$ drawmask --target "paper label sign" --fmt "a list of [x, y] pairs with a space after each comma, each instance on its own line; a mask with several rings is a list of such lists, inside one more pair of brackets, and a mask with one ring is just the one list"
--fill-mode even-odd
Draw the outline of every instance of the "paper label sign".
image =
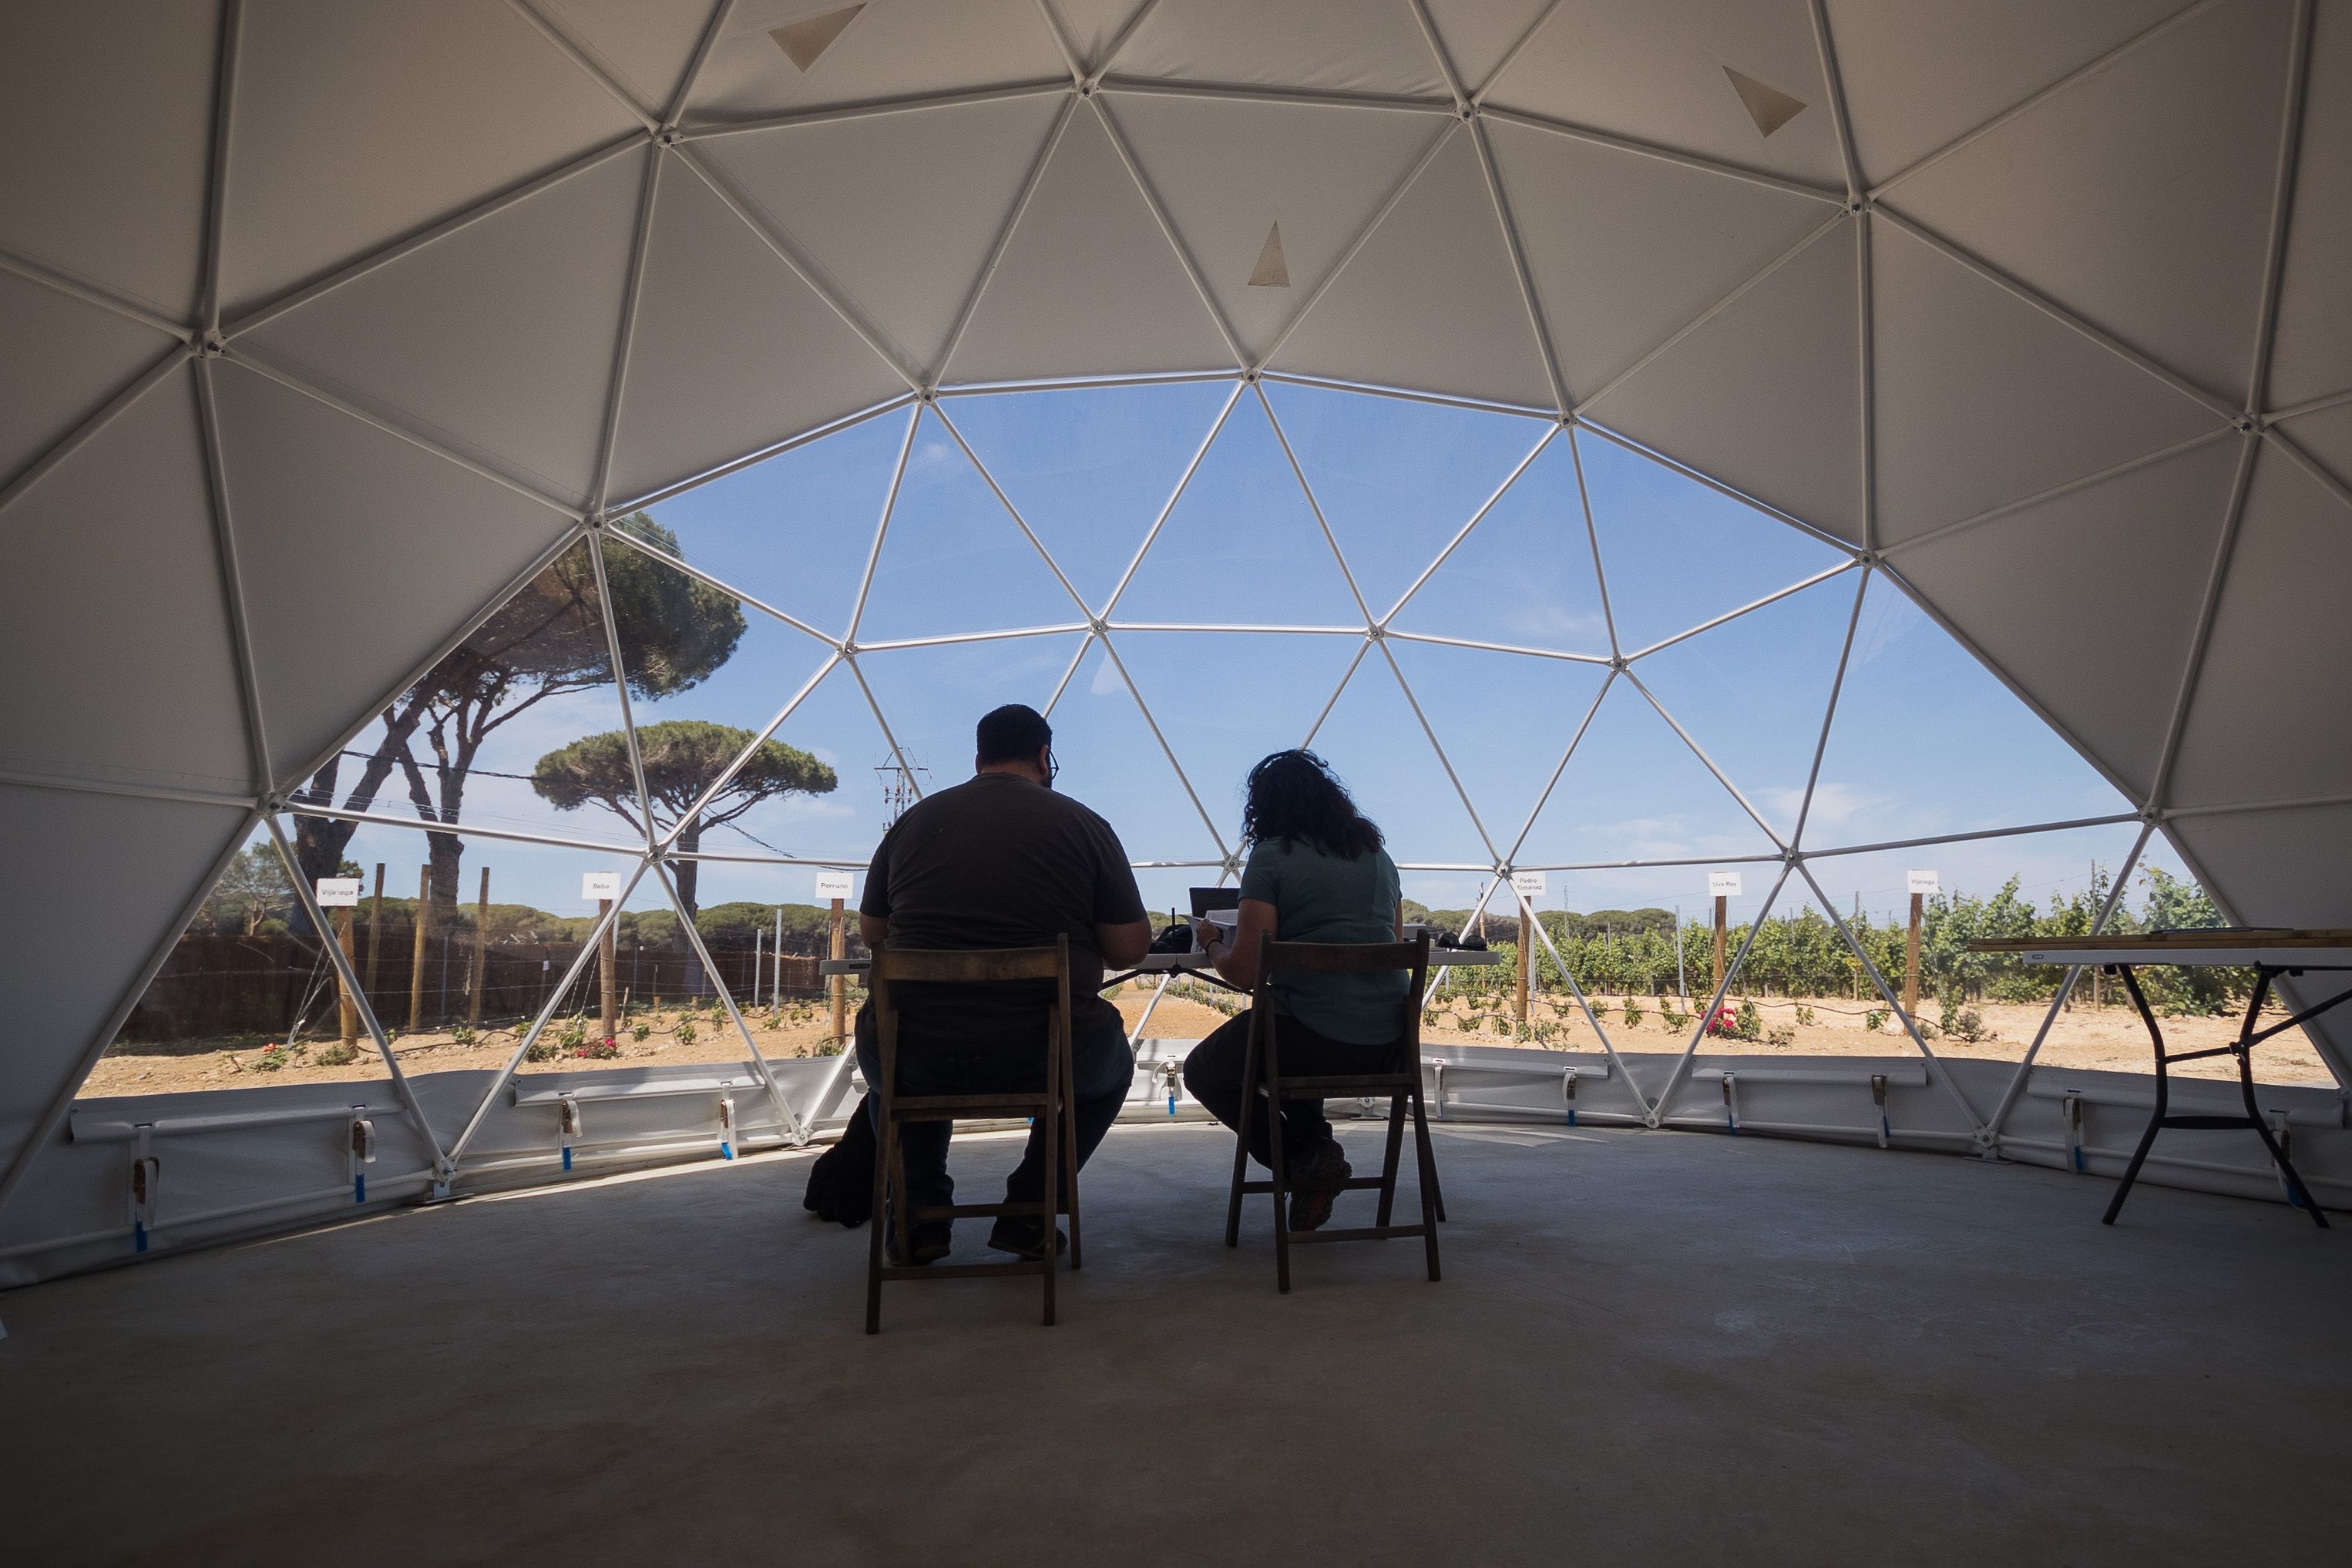
[[1914, 870], [1906, 872], [1907, 891], [1914, 894], [1936, 894], [1940, 892], [1937, 873], [1932, 870]]
[[354, 907], [360, 904], [362, 883], [359, 877], [319, 878], [313, 885], [319, 905], [326, 908]]
[[1708, 875], [1708, 894], [1714, 897], [1738, 897], [1742, 891], [1741, 873], [1735, 872], [1711, 872]]
[[1540, 872], [1514, 872], [1511, 877], [1511, 886], [1516, 894], [1533, 900], [1545, 896], [1547, 890], [1546, 874]]
[[845, 871], [819, 873], [815, 879], [815, 896], [820, 900], [842, 899], [845, 901], [851, 897], [854, 885], [854, 873]]
[[618, 872], [591, 872], [583, 873], [581, 896], [585, 903], [619, 899], [622, 877]]

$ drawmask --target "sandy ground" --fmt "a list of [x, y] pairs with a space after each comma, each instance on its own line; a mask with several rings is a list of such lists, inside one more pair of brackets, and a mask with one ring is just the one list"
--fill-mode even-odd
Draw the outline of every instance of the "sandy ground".
[[[98, 1065], [83, 1092], [85, 1097], [232, 1088], [270, 1083], [383, 1079], [387, 1072], [364, 1037], [354, 1061], [321, 1066], [314, 1059], [333, 1041], [314, 1040], [274, 1071], [259, 1065], [271, 1040], [257, 1039], [121, 1043]], [[1812, 1024], [1798, 1024], [1794, 1001], [1758, 998], [1765, 1029], [1793, 1028], [1791, 1042], [1709, 1040], [1706, 1049], [1732, 1055], [1900, 1055], [1913, 1049], [1896, 1026], [1873, 1035], [1864, 1028], [1866, 1006], [1842, 1000], [1811, 1000]], [[2146, 1029], [2127, 1008], [2077, 1006], [2062, 1014], [2037, 1060], [2054, 1067], [2145, 1072], [2151, 1069]], [[657, 1014], [645, 1041], [623, 1037], [615, 1066], [742, 1061], [743, 1051], [722, 1013], [715, 1022], [708, 1010], [693, 1016], [693, 1040], [681, 1040], [680, 1013]], [[520, 1038], [509, 1030], [491, 1031], [463, 1046], [443, 1030], [400, 1036], [393, 1043], [404, 1071], [502, 1068]], [[1978, 1009], [1991, 1037], [1973, 1044], [1939, 1035], [1929, 1041], [1934, 1050], [1959, 1059], [2017, 1061], [2042, 1025], [2047, 1004], [1986, 1003]], [[750, 1014], [761, 1051], [775, 1059], [825, 1054], [831, 1041], [827, 1011], [787, 1009], [779, 1019]], [[1689, 1035], [1664, 1028], [1657, 998], [1640, 998], [1641, 1020], [1627, 1026], [1622, 996], [1592, 998], [1618, 1050], [1649, 1052], [1680, 1051]], [[2267, 1041], [2256, 1050], [2257, 1076], [2264, 1082], [2332, 1085], [2330, 1072], [2300, 1031]], [[1439, 998], [1436, 1025], [1423, 1031], [1429, 1043], [1517, 1044], [1513, 1031], [1494, 1029], [1497, 1015]], [[1171, 995], [1160, 999], [1143, 1031], [1152, 1038], [1184, 1040], [1202, 1038], [1228, 1016], [1208, 1005]], [[1533, 1016], [1553, 1029], [1553, 1049], [1592, 1051], [1598, 1042], [1580, 1012], [1539, 997]], [[2237, 1030], [2234, 1018], [2161, 1019], [2168, 1045], [2176, 1051], [2224, 1044]], [[1140, 1021], [1150, 992], [1131, 985], [1114, 997], [1131, 1032]], [[2179, 1076], [2227, 1079], [2236, 1075], [2231, 1059], [2221, 1056], [2176, 1068]], [[521, 1066], [522, 1072], [588, 1071], [604, 1063], [567, 1054]], [[1928, 1006], [1924, 1022], [1934, 1024], [1937, 1010]], [[2266, 1025], [2285, 1015], [2265, 1013]]]

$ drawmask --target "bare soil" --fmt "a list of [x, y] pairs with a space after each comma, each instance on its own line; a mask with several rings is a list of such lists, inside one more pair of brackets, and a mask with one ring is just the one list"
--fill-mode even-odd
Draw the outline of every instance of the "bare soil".
[[[85, 1097], [226, 1089], [263, 1084], [383, 1080], [389, 1075], [364, 1035], [351, 1063], [326, 1067], [315, 1060], [333, 1040], [311, 1040], [274, 1070], [262, 1064], [269, 1038], [121, 1043], [100, 1062], [82, 1092]], [[1705, 1051], [1740, 1055], [1906, 1055], [1915, 1049], [1897, 1024], [1866, 1031], [1867, 1005], [1835, 999], [1793, 1000], [1755, 998], [1768, 1036], [1776, 1026], [1794, 1030], [1788, 1044], [1710, 1038]], [[2062, 1013], [2036, 1061], [2050, 1066], [2137, 1072], [2152, 1070], [2146, 1029], [2129, 1009], [2078, 1004]], [[655, 1016], [646, 1040], [622, 1036], [617, 1059], [597, 1059], [566, 1052], [520, 1067], [522, 1072], [576, 1071], [603, 1066], [739, 1061], [745, 1054], [725, 1015], [692, 1014], [693, 1039], [681, 1039], [681, 1015], [674, 1009]], [[499, 1069], [520, 1042], [519, 1030], [488, 1030], [462, 1046], [446, 1030], [396, 1036], [393, 1048], [405, 1072]], [[1958, 1060], [2021, 1060], [2047, 1012], [2047, 1004], [1984, 1003], [1978, 1007], [1988, 1038], [1973, 1044], [1939, 1033], [1930, 1038], [1931, 1050]], [[765, 1013], [747, 1015], [762, 1053], [775, 1059], [827, 1055], [832, 1045], [829, 1010], [788, 1009], [772, 1024]], [[1622, 997], [1594, 998], [1612, 1041], [1621, 1051], [1679, 1051], [1688, 1043], [1688, 1028], [1666, 1030], [1657, 998], [1637, 998], [1642, 1018], [1627, 1025]], [[2300, 1031], [2268, 1040], [2254, 1052], [2258, 1079], [2270, 1083], [2333, 1085], [2329, 1071]], [[1429, 1043], [1500, 1045], [1521, 1043], [1495, 1010], [1479, 1014], [1440, 997], [1437, 1026], [1423, 1030]], [[1171, 994], [1160, 998], [1144, 1032], [1154, 1039], [1202, 1039], [1228, 1017], [1211, 1006]], [[1532, 1001], [1531, 1018], [1552, 1027], [1551, 1049], [1590, 1051], [1600, 1045], [1580, 1010], [1544, 996]], [[2160, 1019], [2171, 1050], [2220, 1046], [2235, 1036], [2236, 1018]], [[1150, 999], [1150, 989], [1131, 985], [1112, 997], [1132, 1033]], [[2178, 1076], [2233, 1079], [2234, 1063], [2225, 1056], [2181, 1065]], [[1810, 1025], [1796, 1021], [1801, 1004], [1812, 1011]], [[2265, 1025], [2286, 1016], [2266, 1012]]]

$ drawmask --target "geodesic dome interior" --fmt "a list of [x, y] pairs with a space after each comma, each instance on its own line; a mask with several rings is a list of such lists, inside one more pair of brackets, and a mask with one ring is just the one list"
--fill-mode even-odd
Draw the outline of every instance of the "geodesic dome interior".
[[[1948, 5], [1444, 0], [412, 1], [229, 4], [60, 7], [17, 18], [0, 73], [0, 307], [11, 368], [0, 405], [0, 528], [11, 570], [0, 962], [16, 1022], [0, 1057], [0, 1195], [14, 1189], [208, 885], [265, 815], [421, 823], [395, 779], [362, 807], [320, 771], [549, 570], [570, 564], [589, 619], [530, 634], [606, 643], [605, 677], [567, 698], [589, 728], [706, 718], [824, 752], [842, 770], [959, 773], [971, 715], [1003, 699], [1052, 709], [1071, 779], [1166, 884], [1231, 870], [1237, 768], [1279, 745], [1415, 758], [1371, 805], [1407, 864], [1494, 888], [1514, 870], [1727, 864], [1834, 906], [1818, 857], [2025, 828], [2090, 827], [2169, 845], [2239, 922], [2344, 925], [2352, 755], [2334, 710], [2352, 654], [2337, 591], [2352, 575], [2352, 6], [2281, 0]], [[2064, 741], [2038, 800], [2004, 795], [1996, 747], [1980, 817], [1864, 832], [1818, 808], [1825, 757], [1888, 761], [1943, 701], [1979, 688]], [[640, 820], [549, 808], [523, 782], [535, 746], [492, 768], [459, 820], [473, 833], [595, 852], [641, 872], [649, 841], [730, 866], [856, 864], [877, 822], [807, 816], [713, 844], [696, 817], [750, 750]], [[676, 687], [630, 664], [627, 625], [699, 589], [742, 617], [727, 678]], [[1710, 825], [1678, 855], [1577, 816], [1585, 771], [1640, 774]], [[1869, 691], [1871, 641], [1913, 621], [1954, 653], [1931, 691]], [[607, 590], [614, 559], [659, 581]]]

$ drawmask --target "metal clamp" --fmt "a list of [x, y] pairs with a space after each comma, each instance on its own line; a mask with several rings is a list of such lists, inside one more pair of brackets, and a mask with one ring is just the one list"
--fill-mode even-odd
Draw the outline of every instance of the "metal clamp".
[[1171, 1118], [1176, 1116], [1181, 1070], [1181, 1059], [1170, 1059], [1160, 1062], [1153, 1071], [1161, 1080], [1167, 1102], [1168, 1113]]
[[347, 1175], [352, 1183], [355, 1205], [367, 1202], [364, 1166], [374, 1163], [377, 1157], [377, 1140], [374, 1124], [366, 1113], [367, 1107], [352, 1106], [347, 1143]]
[[720, 1096], [717, 1103], [719, 1123], [719, 1147], [722, 1158], [732, 1161], [736, 1156], [736, 1144], [738, 1134], [736, 1107], [732, 1095]]
[[2080, 1092], [2067, 1092], [2061, 1098], [2060, 1110], [2063, 1134], [2071, 1168], [2079, 1175], [2088, 1171], [2084, 1155], [2084, 1102]]
[[1734, 1071], [1727, 1069], [1721, 1071], [1720, 1082], [1727, 1130], [1733, 1135], [1738, 1135], [1739, 1130], [1736, 1083], [1738, 1076]]
[[1428, 1112], [1431, 1119], [1443, 1122], [1444, 1118], [1444, 1077], [1446, 1063], [1441, 1060], [1433, 1060], [1429, 1063], [1433, 1071], [1433, 1083], [1428, 1105]]
[[1877, 1144], [1882, 1150], [1890, 1147], [1891, 1126], [1887, 1108], [1887, 1079], [1885, 1073], [1873, 1073], [1869, 1079], [1874, 1103], [1878, 1113], [1879, 1127]]
[[150, 1150], [151, 1124], [142, 1124], [138, 1126], [136, 1153], [130, 1172], [128, 1197], [135, 1252], [145, 1253], [149, 1249], [149, 1233], [154, 1226], [160, 1179], [160, 1161]]
[[[2289, 1114], [2285, 1110], [2265, 1109], [2263, 1114], [2284, 1159], [2291, 1165], [2293, 1157], [2292, 1134]], [[2274, 1160], [2273, 1169], [2290, 1207], [2301, 1207], [2281, 1165]]]
[[573, 1168], [575, 1142], [580, 1138], [583, 1127], [582, 1113], [578, 1101], [572, 1093], [565, 1092], [558, 1099], [559, 1137], [562, 1170], [569, 1172]]
[[1563, 1069], [1562, 1092], [1567, 1112], [1568, 1124], [1572, 1128], [1577, 1125], [1577, 1102], [1578, 1071], [1573, 1064]]

